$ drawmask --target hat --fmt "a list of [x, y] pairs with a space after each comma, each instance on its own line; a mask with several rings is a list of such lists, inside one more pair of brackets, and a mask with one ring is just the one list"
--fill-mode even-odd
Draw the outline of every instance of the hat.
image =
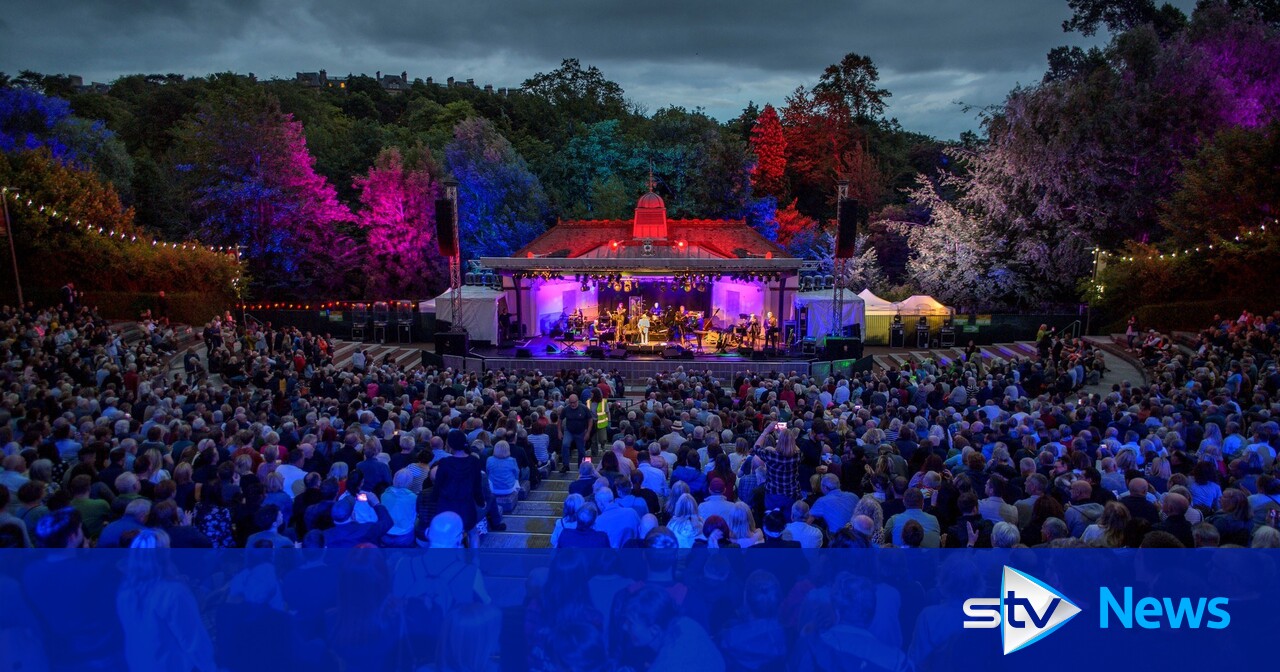
[[725, 484], [723, 480], [719, 478], [712, 478], [708, 486], [710, 492], [717, 494], [723, 493], [725, 489]]
[[672, 423], [672, 431], [683, 431], [684, 428], [682, 420], [677, 420]]
[[466, 450], [467, 442], [465, 433], [458, 429], [451, 429], [448, 434], [446, 440], [446, 444], [449, 450], [454, 452]]

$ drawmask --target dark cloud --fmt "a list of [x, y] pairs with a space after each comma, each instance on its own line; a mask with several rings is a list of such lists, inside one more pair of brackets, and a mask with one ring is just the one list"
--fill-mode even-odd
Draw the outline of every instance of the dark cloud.
[[[1013, 85], [1039, 80], [1047, 50], [1060, 44], [1085, 44], [1079, 36], [1062, 34], [1060, 23], [1068, 14], [1065, 0], [844, 0], [793, 3], [738, 0], [733, 2], [557, 0], [384, 1], [316, 0], [12, 0], [0, 28], [0, 69], [74, 73], [101, 82], [132, 71], [201, 74], [227, 70], [285, 77], [322, 68], [334, 73], [408, 70], [411, 77], [460, 77], [501, 86], [516, 85], [535, 72], [550, 70], [568, 56], [596, 65], [625, 88], [629, 97], [652, 110], [670, 104], [702, 108], [721, 119], [736, 115], [749, 100], [779, 104], [796, 85], [813, 83], [826, 65], [853, 51], [871, 56], [880, 68], [882, 83], [894, 93], [889, 112], [908, 128], [949, 138], [977, 125], [953, 101], [982, 105], [998, 102]], [[1188, 9], [1194, 0], [1177, 0]]]

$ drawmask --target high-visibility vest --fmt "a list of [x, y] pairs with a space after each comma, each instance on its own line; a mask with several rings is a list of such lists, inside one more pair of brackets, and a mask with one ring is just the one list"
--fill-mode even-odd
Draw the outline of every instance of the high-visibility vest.
[[607, 429], [609, 426], [609, 420], [607, 412], [607, 403], [605, 400], [601, 400], [596, 408], [596, 425], [598, 429]]

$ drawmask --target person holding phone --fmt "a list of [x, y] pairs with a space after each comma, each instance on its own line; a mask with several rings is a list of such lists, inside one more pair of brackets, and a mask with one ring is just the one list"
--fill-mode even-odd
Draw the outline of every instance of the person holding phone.
[[801, 456], [797, 448], [794, 433], [790, 430], [785, 422], [771, 422], [757, 440], [752, 452], [754, 456], [758, 457], [766, 464], [765, 491], [765, 512], [777, 509], [781, 511], [788, 510], [792, 503], [800, 498], [799, 471]]

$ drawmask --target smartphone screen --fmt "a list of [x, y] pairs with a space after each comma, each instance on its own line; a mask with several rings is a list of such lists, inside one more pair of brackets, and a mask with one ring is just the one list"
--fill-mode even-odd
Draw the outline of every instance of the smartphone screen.
[[783, 422], [778, 422], [774, 424], [777, 431], [783, 431], [787, 429], [787, 423]]

